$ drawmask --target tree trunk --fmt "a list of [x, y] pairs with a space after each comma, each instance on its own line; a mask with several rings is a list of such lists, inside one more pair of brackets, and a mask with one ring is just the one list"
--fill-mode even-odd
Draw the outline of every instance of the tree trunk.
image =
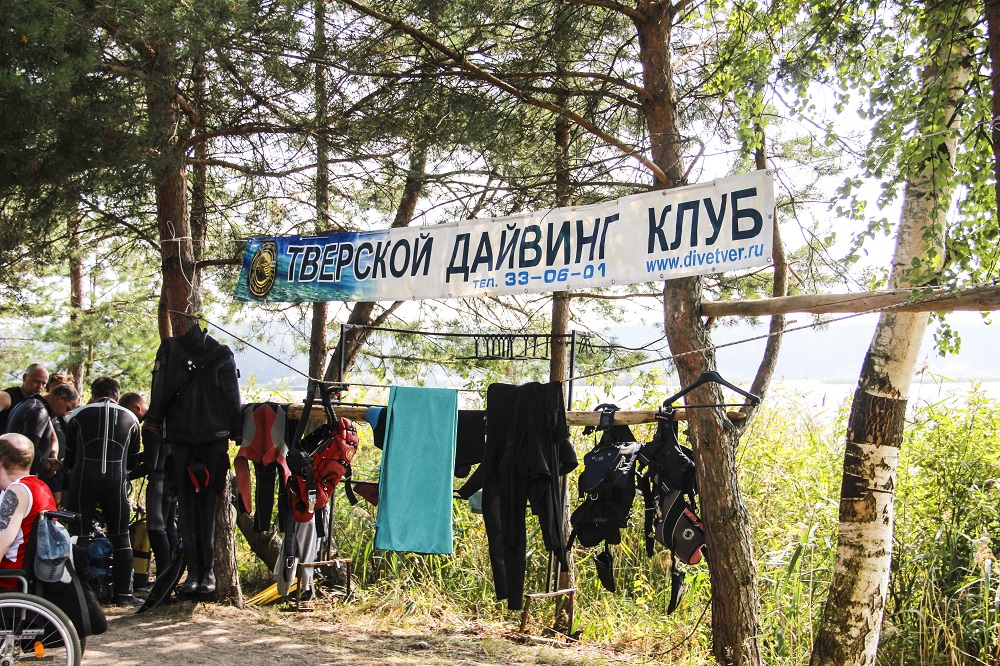
[[255, 532], [253, 515], [247, 513], [237, 513], [235, 524], [247, 541], [250, 549], [266, 566], [269, 570], [273, 570], [281, 551], [283, 537], [273, 525], [268, 532]]
[[[196, 262], [195, 235], [205, 233], [205, 215], [196, 216], [197, 230], [193, 229], [189, 206], [184, 136], [190, 135], [190, 127], [178, 104], [177, 67], [172, 46], [166, 43], [147, 46], [147, 109], [151, 128], [159, 134], [160, 160], [154, 168], [157, 217], [161, 249], [162, 283], [158, 319], [161, 337], [181, 335], [196, 323], [190, 316], [201, 311], [200, 281]], [[235, 527], [227, 480], [227, 488], [216, 509], [216, 535], [214, 547], [214, 558], [217, 587], [212, 599], [228, 601], [241, 608], [244, 603], [238, 579], [235, 557]], [[205, 93], [206, 80], [203, 72], [196, 67], [194, 112], [201, 113], [200, 102]], [[207, 209], [205, 181], [208, 173], [202, 173], [196, 200], [197, 209], [203, 214]]]
[[[572, 297], [569, 291], [553, 292], [551, 326], [550, 381], [564, 381], [569, 377], [570, 354], [570, 340], [566, 337], [570, 330], [570, 306]], [[568, 121], [560, 115], [556, 120], [554, 130], [556, 171], [555, 176], [556, 185], [555, 204], [559, 207], [569, 205], [572, 197], [570, 163], [570, 126]], [[570, 620], [574, 613], [573, 598], [556, 599], [556, 628], [567, 633], [572, 631]], [[560, 571], [556, 581], [557, 589], [570, 589], [575, 587], [575, 559], [571, 548], [566, 554], [567, 568]], [[563, 538], [567, 541], [572, 530], [570, 494], [568, 490], [568, 479], [563, 476]], [[560, 108], [566, 108], [569, 98], [562, 90], [555, 95]], [[558, 78], [562, 81], [562, 67], [557, 64]], [[568, 398], [568, 386], [564, 386], [564, 390]], [[567, 409], [572, 410], [572, 405], [567, 404]]]
[[[860, 373], [848, 422], [839, 515], [839, 534], [833, 580], [810, 662], [812, 666], [875, 663], [889, 584], [894, 516], [894, 494], [899, 450], [903, 438], [904, 418], [912, 375], [929, 317], [927, 313], [882, 313]], [[945, 218], [954, 187], [952, 176], [958, 127], [956, 109], [968, 76], [968, 52], [964, 42], [942, 47], [942, 58], [922, 72], [925, 102], [918, 107], [917, 133], [927, 143], [924, 160], [915, 167], [906, 184], [890, 277], [891, 288], [921, 286], [933, 280], [931, 272], [942, 267]], [[932, 124], [932, 118], [948, 118], [948, 128]], [[912, 272], [912, 259], [921, 259], [921, 272]]]
[[[760, 629], [756, 563], [751, 542], [749, 515], [738, 486], [736, 464], [737, 429], [730, 423], [723, 407], [689, 410], [688, 435], [697, 456], [698, 487], [714, 490], [703, 495], [701, 508], [706, 532], [712, 599], [713, 654], [720, 664], [741, 666], [761, 664], [759, 639]], [[663, 171], [666, 180], [658, 184], [665, 188], [682, 186], [685, 180], [682, 161], [682, 138], [678, 130], [671, 55], [671, 34], [674, 20], [673, 5], [652, 0], [641, 0], [636, 4], [642, 19], [635, 19], [643, 68], [644, 89], [650, 94], [642, 100], [654, 163]], [[682, 386], [689, 384], [705, 370], [715, 369], [715, 355], [706, 325], [699, 316], [703, 281], [700, 276], [665, 281], [663, 290], [666, 334]], [[687, 404], [715, 404], [723, 402], [719, 385], [708, 383], [686, 395]]]
[[161, 255], [162, 279], [160, 332], [175, 335], [183, 334], [193, 324], [193, 320], [185, 314], [200, 311], [200, 290], [197, 283], [192, 233], [188, 205], [188, 196], [184, 147], [177, 128], [184, 125], [176, 100], [178, 94], [172, 46], [160, 44], [155, 48], [148, 64], [147, 103], [150, 124], [160, 135], [160, 159], [155, 168], [155, 193]]
[[[328, 102], [326, 61], [327, 57], [326, 20], [326, 0], [314, 0], [315, 103], [317, 167], [315, 189], [316, 222], [315, 229], [318, 234], [328, 231], [330, 223], [329, 169], [329, 141], [327, 131], [327, 110]], [[315, 302], [312, 307], [312, 318], [310, 338], [309, 367], [309, 377], [318, 379], [323, 372], [327, 353], [327, 329], [328, 307], [327, 302]]]
[[[208, 217], [207, 187], [208, 173], [207, 163], [209, 154], [207, 141], [203, 138], [198, 140], [194, 147], [196, 161], [192, 170], [190, 225], [192, 240], [192, 255], [196, 265], [194, 270], [196, 284], [200, 284], [200, 270], [197, 265], [203, 258], [205, 241], [207, 237]], [[193, 90], [193, 107], [197, 113], [196, 135], [204, 137], [207, 131], [204, 106], [207, 89], [207, 78], [203, 58], [199, 58], [194, 67]], [[200, 286], [196, 288], [200, 292]]]
[[[75, 215], [70, 217], [68, 224], [69, 248], [70, 298], [70, 322], [76, 322], [83, 309], [83, 276], [82, 247], [79, 228], [79, 218]], [[78, 336], [74, 335], [69, 344], [71, 360], [67, 369], [74, 377], [74, 387], [81, 396], [84, 378], [83, 345]]]
[[[390, 228], [407, 227], [412, 220], [424, 185], [427, 154], [427, 143], [418, 142], [411, 153], [410, 165], [402, 196], [394, 219]], [[347, 329], [335, 348], [324, 375], [325, 381], [344, 381], [339, 372], [342, 366], [345, 372], [353, 365], [369, 334], [366, 329]], [[373, 315], [376, 303], [372, 302], [357, 302], [351, 312], [346, 323], [358, 326], [371, 326], [377, 322]], [[382, 319], [399, 306], [401, 302], [396, 302], [379, 317]]]
[[236, 508], [230, 500], [234, 476], [228, 473], [225, 493], [217, 500], [216, 511], [216, 531], [214, 564], [217, 588], [210, 598], [214, 601], [226, 601], [239, 608], [244, 608], [244, 599], [239, 580], [234, 540], [236, 524]]

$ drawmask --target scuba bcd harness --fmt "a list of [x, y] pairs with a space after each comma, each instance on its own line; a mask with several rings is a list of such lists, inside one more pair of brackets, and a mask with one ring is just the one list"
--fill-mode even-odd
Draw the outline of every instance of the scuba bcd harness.
[[671, 596], [667, 614], [672, 613], [678, 605], [683, 594], [684, 572], [677, 567], [677, 559], [686, 564], [697, 564], [704, 556], [705, 534], [698, 517], [695, 501], [697, 492], [696, 471], [693, 451], [678, 442], [678, 422], [673, 420], [673, 408], [668, 408], [657, 414], [658, 425], [654, 438], [642, 447], [638, 455], [638, 483], [643, 496], [645, 508], [644, 521], [646, 554], [651, 557], [658, 541], [671, 551]]
[[[326, 505], [333, 493], [337, 484], [343, 479], [350, 479], [351, 471], [350, 464], [357, 450], [359, 443], [356, 427], [350, 419], [336, 416], [331, 401], [331, 393], [341, 390], [341, 386], [326, 387], [316, 384], [308, 393], [296, 432], [286, 458], [291, 475], [287, 485], [295, 522], [308, 522], [314, 511]], [[314, 389], [319, 391], [328, 421], [304, 437], [302, 436], [314, 402]]]
[[590, 547], [605, 543], [604, 551], [594, 558], [601, 585], [613, 593], [616, 588], [613, 575], [613, 559], [608, 545], [621, 543], [621, 528], [627, 526], [636, 491], [634, 477], [636, 457], [640, 447], [630, 429], [623, 425], [613, 425], [613, 414], [619, 408], [612, 404], [601, 404], [594, 409], [601, 412], [600, 425], [583, 430], [585, 435], [600, 429], [603, 433], [594, 448], [584, 456], [584, 468], [579, 477], [579, 495], [585, 498], [582, 504], [575, 509], [570, 518], [572, 529], [567, 548], [578, 538], [582, 546]]

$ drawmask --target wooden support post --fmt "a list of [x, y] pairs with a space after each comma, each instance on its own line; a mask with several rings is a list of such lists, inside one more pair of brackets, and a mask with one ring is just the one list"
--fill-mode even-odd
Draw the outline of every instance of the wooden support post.
[[325, 566], [345, 567], [345, 598], [350, 596], [352, 582], [353, 568], [351, 559], [346, 558], [344, 559], [338, 559], [305, 563], [299, 562], [297, 568], [296, 574], [297, 578], [295, 610], [298, 611], [303, 610], [301, 597], [303, 588], [303, 578], [306, 568], [315, 568]]
[[[523, 607], [518, 633], [523, 634], [527, 634], [528, 615], [530, 607], [532, 601], [536, 599], [558, 597], [565, 597], [567, 602], [563, 607], [568, 608], [569, 616], [568, 621], [571, 628], [573, 624], [573, 613], [576, 588], [568, 588], [545, 593], [537, 593], [525, 595], [525, 601]], [[557, 616], [554, 621], [559, 621]]]
[[812, 294], [739, 301], [703, 301], [700, 314], [706, 317], [736, 316], [764, 316], [794, 313], [829, 314], [836, 313], [861, 313], [889, 307], [894, 312], [994, 311], [1000, 308], [1000, 285], [989, 284], [956, 291], [937, 290], [926, 296], [917, 295], [919, 290], [909, 289], [888, 290], [847, 294]]

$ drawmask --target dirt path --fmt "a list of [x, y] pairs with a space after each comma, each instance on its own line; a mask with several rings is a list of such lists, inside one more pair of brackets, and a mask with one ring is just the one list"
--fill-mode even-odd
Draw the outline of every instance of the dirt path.
[[466, 625], [462, 626], [381, 626], [361, 616], [354, 619], [334, 618], [329, 609], [298, 613], [283, 612], [274, 608], [244, 609], [201, 603], [183, 602], [141, 615], [115, 608], [108, 609], [109, 629], [104, 635], [90, 637], [83, 661], [84, 666], [164, 664], [182, 666], [216, 666], [295, 665], [394, 666], [398, 665], [469, 666], [504, 664], [534, 664], [596, 666], [635, 660], [631, 658], [603, 653], [587, 646], [564, 648], [520, 644], [503, 637], [503, 627]]

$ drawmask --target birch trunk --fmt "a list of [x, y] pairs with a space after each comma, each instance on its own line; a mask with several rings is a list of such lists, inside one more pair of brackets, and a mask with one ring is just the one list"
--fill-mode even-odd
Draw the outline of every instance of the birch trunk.
[[[881, 315], [862, 368], [848, 421], [839, 516], [839, 535], [833, 579], [810, 665], [875, 664], [887, 596], [891, 562], [896, 476], [910, 382], [930, 314], [888, 312]], [[940, 269], [944, 250], [944, 226], [953, 191], [952, 175], [958, 129], [957, 108], [968, 73], [968, 46], [955, 42], [933, 66], [924, 67], [924, 101], [932, 100], [935, 107], [919, 109], [918, 131], [929, 144], [923, 151], [924, 157], [906, 183], [890, 277], [890, 288], [922, 286], [930, 282], [929, 271]], [[944, 127], [933, 122], [935, 117], [949, 120]], [[913, 271], [913, 259], [919, 259], [921, 270]], [[939, 85], [942, 94], [933, 94]]]

